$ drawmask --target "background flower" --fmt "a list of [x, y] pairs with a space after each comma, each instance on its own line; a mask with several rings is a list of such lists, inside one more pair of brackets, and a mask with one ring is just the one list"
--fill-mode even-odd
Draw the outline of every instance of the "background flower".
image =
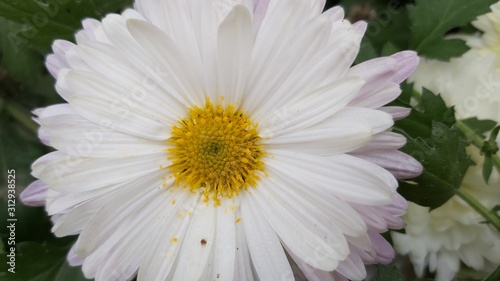
[[[405, 234], [393, 232], [392, 235], [396, 250], [399, 254], [409, 255], [418, 276], [423, 277], [426, 269], [436, 273], [436, 281], [453, 280], [460, 267], [461, 262], [468, 266], [481, 271], [492, 270], [500, 261], [500, 234], [489, 225], [483, 223], [484, 218], [458, 196], [454, 197], [434, 211], [410, 202], [405, 218], [407, 225]], [[473, 24], [485, 33], [480, 36], [464, 36], [472, 49], [461, 57], [452, 59], [448, 62], [433, 60], [422, 60], [416, 71], [408, 80], [413, 83], [416, 90], [420, 91], [424, 88], [440, 94], [447, 105], [454, 106], [457, 119], [476, 118], [500, 121], [500, 77], [498, 44], [500, 37], [498, 30], [500, 15], [498, 11], [499, 3], [492, 6], [492, 12], [478, 18]], [[479, 149], [470, 144], [467, 151], [476, 165], [469, 168], [460, 187], [490, 210], [500, 202], [500, 181], [496, 169], [486, 185], [482, 175], [484, 157], [480, 153]]]

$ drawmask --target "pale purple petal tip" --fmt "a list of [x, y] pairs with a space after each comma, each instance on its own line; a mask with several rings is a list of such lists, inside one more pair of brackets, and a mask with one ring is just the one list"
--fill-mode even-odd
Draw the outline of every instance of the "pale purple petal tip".
[[395, 256], [395, 252], [391, 245], [378, 233], [369, 232], [369, 236], [372, 241], [372, 244], [376, 254], [376, 259], [378, 263], [387, 264], [391, 262], [394, 258]]
[[334, 6], [323, 13], [333, 22], [336, 22], [344, 19], [345, 15], [345, 13], [342, 7], [338, 6]]
[[423, 168], [422, 164], [412, 157], [406, 154], [399, 151], [398, 151], [401, 155], [405, 156], [401, 156], [402, 166], [393, 173], [397, 179], [407, 179], [414, 178], [418, 176], [423, 172]]
[[395, 76], [393, 77], [392, 82], [399, 84], [407, 78], [414, 72], [417, 67], [419, 63], [419, 58], [416, 52], [412, 51], [403, 51], [390, 56], [398, 61], [398, 70]]
[[398, 120], [402, 119], [406, 117], [410, 114], [411, 110], [411, 108], [402, 107], [396, 106], [385, 106], [378, 109], [389, 114], [393, 117], [393, 120]]
[[46, 194], [48, 190], [48, 186], [43, 183], [39, 180], [37, 180], [29, 185], [20, 195], [20, 198], [22, 202], [26, 205], [31, 206], [44, 206], [45, 204]]
[[397, 192], [393, 198], [393, 203], [390, 205], [384, 208], [386, 210], [392, 215], [396, 217], [398, 217], [403, 216], [406, 212], [408, 207], [408, 203], [406, 199], [399, 194]]
[[62, 55], [68, 50], [74, 46], [75, 46], [75, 44], [69, 41], [58, 39], [59, 40], [55, 40], [52, 46], [52, 49], [54, 53], [58, 55]]
[[42, 143], [48, 146], [50, 146], [50, 138], [49, 134], [47, 134], [41, 127], [38, 131], [38, 136]]
[[75, 245], [77, 244], [74, 244], [68, 253], [67, 258], [68, 263], [72, 266], [78, 266], [82, 265], [85, 259], [82, 258], [77, 255], [75, 251]]
[[395, 150], [393, 151], [384, 151], [368, 153], [361, 154], [356, 156], [364, 159], [376, 164], [384, 168], [394, 175], [398, 179], [404, 179], [413, 178], [421, 174], [423, 170], [422, 165], [412, 157], [400, 151]]
[[64, 66], [60, 61], [58, 55], [52, 54], [48, 56], [47, 56], [46, 60], [45, 65], [50, 74], [55, 78], [57, 78], [57, 75], [60, 69], [64, 67]]
[[254, 0], [254, 8], [253, 21], [256, 28], [258, 30], [267, 12], [269, 5], [270, 0]]
[[363, 35], [366, 31], [368, 25], [367, 22], [363, 21], [359, 21], [355, 23], [354, 22], [353, 26], [356, 33]]
[[92, 32], [94, 32], [101, 24], [100, 22], [94, 19], [88, 18], [87, 18], [82, 21], [82, 25], [85, 30]]

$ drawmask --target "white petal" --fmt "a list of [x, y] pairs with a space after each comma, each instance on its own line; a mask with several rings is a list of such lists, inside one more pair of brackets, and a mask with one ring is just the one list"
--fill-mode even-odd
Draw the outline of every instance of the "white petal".
[[[156, 77], [150, 75], [137, 69], [135, 65], [129, 62], [127, 58], [117, 52], [116, 48], [110, 45], [92, 42], [81, 44], [75, 49], [78, 54], [94, 71], [99, 73], [113, 81], [118, 81], [124, 88], [129, 89], [127, 97], [130, 101], [148, 108], [149, 115], [159, 116], [160, 122], [164, 123], [168, 121], [176, 120], [186, 112], [186, 107], [181, 103], [172, 95], [155, 82]], [[157, 76], [162, 75], [156, 72]]]
[[54, 54], [49, 55], [46, 60], [46, 67], [53, 77], [57, 78], [60, 70], [66, 68], [70, 67], [65, 55], [67, 51], [71, 48], [75, 46], [74, 44], [68, 41], [64, 40], [55, 40], [52, 46], [52, 51], [53, 49]]
[[310, 212], [311, 210], [306, 202], [294, 200], [292, 196], [287, 196], [284, 190], [272, 192], [278, 182], [269, 180], [269, 183], [263, 183], [249, 195], [249, 201], [254, 201], [257, 206], [259, 206], [263, 214], [276, 232], [282, 242], [292, 252], [311, 266], [326, 271], [331, 271], [335, 269], [339, 261], [345, 259], [348, 254], [348, 246], [342, 232], [335, 228], [329, 227], [323, 219]]
[[213, 256], [211, 259], [213, 263], [207, 268], [204, 276], [210, 280], [214, 280], [229, 281], [233, 280], [235, 272], [236, 246], [235, 211], [239, 206], [235, 204], [235, 200], [229, 198], [225, 198], [221, 201], [221, 205], [216, 208], [216, 226], [214, 238], [215, 238], [213, 249]]
[[87, 18], [82, 21], [82, 24], [83, 30], [78, 31], [75, 36], [77, 42], [80, 43], [84, 41], [97, 41], [96, 34], [95, 36], [96, 30], [100, 27], [102, 27], [101, 22], [97, 21], [99, 20], [91, 19]]
[[46, 202], [46, 195], [48, 190], [48, 186], [39, 180], [32, 182], [28, 187], [26, 187], [20, 195], [20, 198], [22, 202], [26, 205], [31, 206], [44, 206]]
[[84, 260], [75, 253], [75, 244], [74, 244], [68, 253], [67, 258], [68, 264], [72, 266], [80, 266], [83, 264]]
[[397, 84], [390, 82], [384, 86], [380, 89], [364, 96], [360, 99], [359, 97], [357, 100], [350, 103], [351, 106], [360, 107], [374, 108], [378, 108], [383, 106], [396, 99], [400, 95], [401, 91], [399, 84]]
[[384, 169], [367, 161], [348, 155], [339, 155], [328, 157], [322, 157], [308, 154], [294, 153], [287, 151], [273, 150], [268, 153], [279, 160], [283, 170], [286, 170], [289, 177], [293, 178], [304, 186], [312, 189], [317, 193], [326, 195], [331, 194], [342, 200], [350, 202], [356, 202], [366, 205], [384, 205], [392, 202], [392, 194], [398, 186], [396, 179], [388, 172]]
[[249, 194], [243, 193], [240, 196], [242, 200], [241, 209], [242, 221], [244, 228], [249, 250], [254, 268], [260, 280], [294, 280], [293, 273], [282, 246], [275, 232], [262, 214], [258, 206], [251, 199]]
[[217, 101], [217, 97], [220, 93], [217, 93], [217, 82], [218, 78], [217, 71], [217, 36], [214, 36], [217, 32], [218, 23], [215, 17], [214, 5], [214, 1], [198, 0], [191, 0], [191, 18], [195, 34], [198, 44], [197, 44], [201, 58], [202, 63], [201, 67], [203, 75], [204, 90], [209, 97], [214, 101]]
[[58, 91], [68, 102], [75, 111], [87, 119], [97, 124], [102, 124], [125, 133], [154, 140], [164, 140], [169, 137], [170, 128], [166, 125], [161, 123], [162, 119], [150, 114], [146, 105], [145, 96], [138, 96], [133, 90], [124, 88], [122, 85], [101, 76], [95, 73], [77, 70], [64, 70], [59, 73], [59, 77], [56, 86]]
[[80, 255], [87, 255], [93, 252], [106, 241], [110, 238], [110, 235], [118, 231], [117, 227], [126, 229], [133, 227], [132, 223], [133, 219], [149, 212], [143, 209], [147, 209], [151, 207], [146, 203], [152, 198], [159, 196], [164, 193], [170, 194], [163, 186], [162, 172], [158, 171], [147, 176], [130, 182], [120, 188], [120, 192], [113, 196], [111, 200], [101, 207], [85, 226], [79, 237], [76, 252]]
[[252, 25], [251, 16], [246, 8], [242, 6], [236, 6], [229, 14], [219, 27], [217, 53], [218, 63], [219, 83], [218, 92], [225, 97], [224, 102], [240, 104], [243, 97], [246, 84], [253, 45]]
[[[276, 42], [276, 48], [283, 48], [283, 50], [278, 50], [267, 57], [263, 57], [264, 54], [260, 53], [258, 47], [259, 43], [257, 38], [247, 92], [252, 93], [252, 99], [248, 99], [245, 106], [249, 112], [259, 111], [253, 115], [259, 115], [267, 112], [268, 108], [261, 108], [287, 101], [286, 96], [293, 96], [298, 92], [294, 87], [293, 82], [297, 82], [298, 76], [303, 75], [310, 70], [307, 66], [327, 44], [327, 37], [330, 30], [330, 24], [327, 18], [320, 18], [303, 27], [297, 27], [300, 31], [292, 38], [282, 40], [290, 40], [290, 42]], [[260, 51], [263, 52], [272, 49], [270, 45], [266, 45], [266, 49]], [[284, 30], [281, 34], [275, 36], [283, 36], [287, 33]], [[273, 44], [272, 40], [266, 44]], [[291, 9], [290, 6], [284, 9]]]
[[335, 6], [322, 13], [327, 16], [332, 22], [336, 22], [344, 19], [345, 14], [343, 8], [339, 6]]
[[416, 177], [421, 174], [423, 170], [423, 166], [416, 160], [412, 157], [400, 151], [395, 150], [391, 151], [379, 151], [367, 152], [359, 154], [358, 153], [352, 154], [357, 157], [361, 158], [376, 164], [384, 168], [393, 174], [396, 178], [401, 179], [405, 179], [412, 178]]
[[98, 198], [102, 196], [106, 196], [110, 193], [115, 189], [120, 188], [128, 182], [123, 182], [121, 183], [115, 184], [83, 192], [56, 192], [52, 190], [48, 190], [52, 194], [48, 203], [47, 202], [46, 210], [49, 215], [53, 215], [59, 213], [68, 213], [69, 210], [77, 206], [82, 206], [82, 203], [87, 203], [87, 201]]
[[266, 14], [268, 9], [270, 0], [254, 0], [254, 2], [256, 2], [254, 6], [254, 12], [253, 16], [254, 32], [256, 34], [258, 34], [262, 21]]
[[341, 274], [349, 279], [354, 280], [363, 280], [366, 276], [366, 272], [364, 264], [360, 257], [355, 253], [351, 253], [348, 258], [341, 262], [340, 261], [339, 267], [335, 270], [340, 274]]
[[[177, 194], [173, 197], [176, 201], [170, 208], [165, 208], [162, 214], [156, 218], [155, 224], [159, 226], [157, 234], [152, 240], [148, 248], [144, 249], [146, 256], [142, 263], [138, 273], [138, 281], [161, 280], [166, 280], [173, 268], [176, 261], [187, 230], [189, 226], [192, 215], [197, 206], [200, 202], [201, 195], [191, 193], [186, 190], [173, 190]], [[174, 201], [165, 202], [167, 205], [175, 202]]]
[[[165, 207], [165, 202], [171, 201], [172, 195], [166, 190], [161, 190], [159, 194], [151, 194], [150, 201], [143, 205], [138, 212], [143, 212], [143, 216], [130, 217], [128, 219], [133, 226], [127, 233], [121, 229], [117, 229], [116, 232], [123, 231], [122, 236], [111, 249], [104, 254], [105, 258], [99, 266], [99, 269], [96, 275], [96, 280], [115, 280], [117, 281], [126, 280], [136, 273], [145, 257], [146, 253], [144, 249], [148, 247], [151, 242], [151, 233], [157, 233], [159, 227], [156, 223], [158, 216], [162, 214]], [[102, 245], [101, 248], [106, 248], [106, 245]]]
[[268, 118], [259, 122], [261, 131], [260, 136], [264, 138], [269, 138], [284, 134], [289, 132], [298, 131], [318, 123], [328, 118], [344, 107], [352, 98], [357, 92], [363, 84], [363, 81], [350, 77], [351, 78], [342, 79], [330, 85], [324, 87], [299, 100], [292, 101], [280, 108], [276, 108], [272, 113], [268, 113]]
[[336, 281], [331, 273], [332, 272], [328, 272], [320, 270], [309, 265], [301, 259], [299, 258], [290, 251], [287, 249], [288, 254], [289, 254], [308, 280], [309, 281]]
[[402, 82], [415, 71], [419, 63], [419, 58], [416, 52], [412, 51], [404, 51], [391, 55], [391, 58], [397, 59], [397, 64], [398, 70], [397, 74], [393, 77], [392, 82], [399, 84]]
[[59, 152], [53, 152], [38, 159], [32, 166], [32, 174], [46, 183], [54, 190], [69, 192], [85, 191], [113, 184], [129, 181], [148, 174], [154, 171], [161, 170], [168, 166], [168, 162], [164, 153], [146, 155], [142, 156], [119, 158], [83, 158], [72, 156]]
[[[156, 232], [156, 225], [150, 223], [163, 209], [159, 207], [172, 195], [168, 191], [156, 187], [162, 182], [153, 176], [143, 182], [144, 186], [133, 182], [110, 200], [96, 213], [82, 231], [76, 243], [76, 253], [80, 256], [86, 256], [82, 269], [87, 277], [93, 277], [97, 276], [97, 280], [126, 280], [136, 272], [145, 253], [143, 249], [147, 247], [150, 240], [143, 238], [148, 233], [143, 231], [147, 227], [152, 233]], [[112, 267], [119, 267], [119, 263], [129, 267], [116, 272]], [[119, 261], [124, 255], [135, 255], [135, 258]], [[109, 261], [116, 264], [110, 268], [103, 266]], [[132, 241], [139, 236], [142, 237], [132, 245]]]
[[287, 149], [295, 151], [310, 153], [323, 156], [340, 154], [352, 151], [362, 147], [371, 140], [373, 134], [371, 127], [366, 125], [355, 122], [345, 122], [348, 120], [339, 120], [332, 117], [308, 128], [263, 140], [262, 142], [269, 149]]
[[[120, 189], [115, 189], [103, 192], [105, 194], [101, 194], [76, 205], [55, 222], [51, 230], [57, 237], [61, 237], [80, 233], [87, 223], [99, 209], [108, 203], [115, 196], [120, 192]], [[68, 194], [76, 198], [80, 197], [80, 192], [76, 193], [62, 193], [62, 196], [68, 197]], [[56, 204], [62, 200], [56, 197]], [[82, 193], [81, 200], [85, 200], [85, 196]], [[53, 210], [54, 201], [50, 204]]]
[[[154, 25], [174, 41], [176, 45], [187, 52], [193, 60], [199, 60], [198, 46], [195, 33], [195, 28], [192, 22], [194, 18], [193, 10], [203, 9], [204, 6], [198, 7], [194, 6], [190, 6], [190, 1], [156, 1], [140, 0], [135, 3], [136, 9], [148, 19], [146, 20]], [[210, 14], [212, 10], [203, 10], [204, 13]], [[216, 34], [212, 32], [209, 34]]]
[[372, 238], [372, 243], [377, 256], [376, 257], [376, 261], [379, 263], [385, 264], [389, 264], [394, 259], [395, 255], [394, 249], [388, 241], [378, 233], [374, 233], [372, 232], [370, 233], [369, 233], [371, 240]]
[[406, 117], [410, 114], [411, 110], [411, 108], [402, 107], [394, 106], [385, 106], [378, 109], [389, 114], [393, 117], [394, 120], [398, 120], [402, 119]]
[[373, 136], [370, 142], [364, 146], [354, 152], [357, 153], [366, 153], [376, 151], [389, 151], [396, 150], [404, 146], [406, 142], [406, 138], [399, 134], [391, 132], [382, 132]]
[[382, 57], [363, 62], [353, 67], [348, 71], [347, 75], [353, 75], [358, 76], [366, 81], [366, 83], [359, 93], [359, 95], [353, 101], [353, 103], [359, 102], [369, 96], [374, 92], [380, 89], [391, 81], [396, 74], [398, 70], [398, 64], [397, 60], [390, 57]]
[[[330, 229], [329, 231], [337, 235], [362, 236], [366, 232], [367, 228], [360, 215], [347, 203], [340, 200], [333, 194], [324, 194], [315, 192], [309, 186], [305, 186], [300, 182], [296, 180], [296, 176], [292, 175], [290, 171], [281, 167], [281, 158], [272, 158], [266, 161], [269, 184], [271, 190], [268, 191], [272, 193], [277, 197], [283, 197], [290, 198], [284, 201], [290, 202], [297, 200], [297, 206], [299, 206], [317, 220], [320, 220], [324, 225]], [[298, 177], [302, 176], [299, 173]]]
[[167, 35], [150, 24], [137, 20], [127, 20], [122, 17], [114, 15], [108, 15], [103, 21], [103, 26], [106, 33], [118, 52], [129, 60], [137, 69], [146, 74], [155, 82], [179, 101], [186, 106], [189, 107], [194, 104], [193, 100], [198, 101], [203, 100], [200, 92], [188, 87], [194, 86], [199, 84], [188, 82], [191, 79], [196, 79], [197, 75], [197, 68], [187, 61], [185, 56]]
[[235, 273], [234, 280], [246, 280], [253, 281], [254, 279], [251, 259], [243, 224], [241, 221], [241, 212], [239, 209], [236, 213], [236, 218], [240, 220], [235, 224], [236, 238], [236, 252], [235, 269]]
[[197, 60], [193, 60], [189, 58], [190, 53], [187, 54], [159, 29], [152, 25], [146, 22], [138, 20], [127, 20], [126, 26], [131, 35], [139, 44], [143, 49], [140, 53], [135, 53], [141, 59], [148, 59], [144, 62], [151, 61], [152, 58], [157, 62], [150, 65], [157, 65], [159, 69], [165, 71], [166, 78], [162, 76], [159, 84], [166, 87], [171, 85], [165, 85], [165, 82], [175, 83], [180, 94], [176, 96], [178, 100], [188, 105], [197, 104], [202, 104], [204, 101], [203, 92], [201, 88], [201, 80], [199, 72], [201, 61]]
[[108, 157], [112, 158], [161, 153], [166, 150], [166, 143], [163, 141], [155, 141], [127, 134], [111, 129], [114, 124], [96, 124], [82, 117], [75, 112], [71, 114], [63, 114], [39, 119], [44, 132], [49, 138], [50, 145], [59, 150], [70, 155], [82, 157]]
[[210, 204], [206, 205], [205, 203], [200, 202], [195, 210], [180, 249], [176, 265], [175, 272], [171, 272], [172, 280], [200, 280], [203, 273], [207, 267], [213, 266], [212, 253], [215, 242], [216, 214], [217, 208]]

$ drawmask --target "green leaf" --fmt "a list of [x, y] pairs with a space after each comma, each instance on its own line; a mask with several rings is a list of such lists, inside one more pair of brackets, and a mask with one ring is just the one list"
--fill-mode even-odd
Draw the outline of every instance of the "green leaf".
[[408, 12], [403, 7], [402, 2], [398, 1], [369, 0], [362, 3], [359, 1], [345, 0], [340, 2], [348, 12], [346, 17], [352, 21], [356, 21], [363, 15], [352, 15], [356, 13], [369, 13], [369, 18], [363, 19], [368, 22], [368, 26], [362, 41], [360, 53], [354, 63], [359, 63], [369, 59], [385, 55], [389, 52], [391, 54], [408, 48], [410, 35]]
[[484, 142], [481, 148], [481, 153], [485, 155], [488, 157], [492, 155], [495, 155], [499, 150], [498, 143], [497, 145], [496, 139], [500, 130], [500, 126], [496, 126], [491, 132], [490, 136], [487, 141], [486, 139]]
[[492, 130], [497, 125], [496, 121], [490, 120], [481, 120], [476, 118], [476, 117], [461, 120], [463, 123], [473, 130], [475, 134], [480, 135], [482, 135]]
[[496, 213], [500, 212], [500, 205], [495, 205], [493, 209], [492, 208], [492, 212]]
[[377, 11], [377, 17], [372, 21], [370, 21], [365, 35], [366, 37], [370, 37], [376, 50], [381, 53], [384, 46], [389, 43], [396, 47], [399, 51], [408, 49], [411, 34], [410, 25], [410, 21], [407, 10], [400, 7], [395, 7], [394, 4], [397, 1], [390, 1], [387, 6]]
[[56, 80], [46, 71], [44, 64], [44, 56], [38, 52], [33, 50], [26, 42], [20, 42], [18, 46], [14, 46], [9, 40], [9, 34], [17, 32], [22, 29], [22, 25], [13, 22], [0, 17], [0, 44], [2, 51], [0, 62], [0, 91], [4, 91], [6, 99], [15, 99], [24, 107], [29, 109], [48, 104], [58, 103], [63, 100], [56, 94], [54, 85]]
[[[80, 267], [70, 267], [66, 261], [66, 256], [70, 246], [59, 246], [47, 243], [27, 242], [17, 244], [15, 271], [15, 275], [9, 272], [3, 272], [0, 276], [0, 281], [65, 281], [69, 280], [76, 281], [89, 281], [83, 275]], [[2, 264], [7, 264], [7, 259], [6, 255], [1, 255], [0, 260]]]
[[400, 87], [402, 91], [401, 93], [396, 100], [390, 103], [389, 105], [396, 106], [412, 107], [410, 105], [410, 104], [413, 92], [414, 92], [414, 84], [412, 83], [408, 83], [407, 79], [401, 83]]
[[379, 9], [385, 7], [386, 4], [387, 6], [387, 1], [385, 0], [365, 0], [361, 2], [362, 1], [356, 0], [341, 0], [339, 4], [345, 9], [347, 13], [345, 14], [349, 15], [350, 13], [357, 12], [354, 10], [359, 9], [360, 6], [363, 7], [367, 6], [373, 9]]
[[81, 1], [57, 0], [36, 0], [30, 1], [8, 0], [4, 0], [0, 2], [0, 16], [12, 21], [23, 25], [23, 29], [17, 32], [12, 32], [8, 34], [9, 42], [14, 48], [18, 48], [21, 44], [26, 43], [43, 53], [47, 52], [51, 44], [54, 39], [61, 39], [72, 40], [76, 30], [81, 29], [81, 20], [84, 18], [93, 18], [100, 19], [106, 14], [112, 12], [118, 12], [126, 7], [131, 5], [132, 0], [119, 0], [97, 1], [93, 0]]
[[436, 95], [424, 88], [421, 98], [420, 105], [420, 110], [413, 109], [408, 117], [397, 122], [395, 127], [402, 130], [412, 138], [423, 137], [429, 137], [432, 135], [433, 125], [434, 121], [443, 123], [449, 127], [453, 126], [455, 122], [454, 112], [453, 108], [447, 107], [440, 95]]
[[498, 126], [494, 128], [491, 133], [489, 139], [489, 141], [496, 141], [496, 139], [500, 130], [500, 126]]
[[462, 55], [469, 50], [469, 48], [464, 40], [458, 39], [438, 39], [436, 43], [428, 48], [422, 50], [419, 54], [428, 58], [433, 59], [444, 61], [448, 61], [454, 57], [458, 57]]
[[455, 194], [455, 190], [459, 188], [463, 178], [471, 162], [466, 152], [466, 144], [460, 137], [459, 131], [454, 127], [451, 128], [442, 123], [433, 121], [431, 135], [429, 138], [416, 137], [412, 137], [405, 132], [400, 132], [408, 138], [407, 144], [402, 149], [402, 151], [412, 156], [422, 164], [424, 168], [423, 173], [409, 182], [400, 182], [399, 193], [408, 200], [413, 202], [419, 205], [429, 207], [433, 209], [438, 207], [445, 203]]
[[374, 58], [378, 56], [378, 52], [375, 49], [372, 43], [368, 37], [364, 37], [361, 43], [359, 52], [356, 58], [354, 63], [357, 64]]
[[412, 95], [419, 101], [417, 108], [413, 108], [409, 116], [395, 123], [394, 130], [404, 135], [408, 140], [402, 151], [412, 156], [423, 165], [424, 171], [420, 176], [409, 181], [401, 181], [398, 191], [408, 200], [423, 206], [434, 208], [439, 207], [455, 194], [455, 190], [459, 188], [464, 175], [471, 163], [465, 149], [466, 145], [455, 125], [454, 108], [447, 107], [442, 98], [425, 89], [422, 95], [414, 91]]
[[0, 26], [3, 26], [0, 30], [0, 40], [2, 48], [1, 65], [5, 72], [3, 75], [8, 77], [18, 82], [22, 82], [24, 87], [30, 88], [34, 86], [41, 77], [48, 75], [43, 64], [44, 59], [43, 55], [31, 49], [27, 44], [19, 43], [19, 45], [15, 46], [10, 42], [8, 35], [13, 32], [17, 32], [22, 29], [22, 25], [13, 22], [0, 17]]
[[389, 266], [381, 264], [380, 263], [377, 267], [377, 274], [376, 281], [404, 281], [403, 275], [401, 273], [396, 266]]
[[389, 56], [394, 54], [400, 51], [400, 49], [395, 45], [391, 42], [387, 42], [387, 43], [383, 45], [381, 53], [382, 56]]
[[446, 33], [455, 28], [464, 26], [474, 19], [478, 16], [487, 12], [491, 9], [488, 7], [498, 1], [496, 0], [416, 0], [415, 4], [408, 7], [409, 16], [411, 20], [411, 27], [412, 33], [410, 42], [410, 46], [415, 50], [422, 54], [433, 51], [428, 50], [438, 44]]
[[483, 165], [482, 175], [484, 180], [488, 185], [489, 183], [489, 179], [491, 175], [493, 168], [493, 164], [492, 160], [490, 156], [485, 156], [484, 160]]

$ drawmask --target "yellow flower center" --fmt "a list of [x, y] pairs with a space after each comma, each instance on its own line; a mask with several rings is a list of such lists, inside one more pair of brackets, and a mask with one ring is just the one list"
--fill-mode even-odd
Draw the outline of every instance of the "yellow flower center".
[[201, 189], [206, 203], [212, 197], [216, 206], [221, 204], [219, 197], [232, 197], [239, 194], [241, 189], [245, 190], [250, 186], [256, 187], [259, 179], [259, 171], [263, 171], [264, 164], [261, 159], [265, 153], [259, 143], [261, 139], [257, 132], [257, 125], [250, 120], [241, 110], [236, 110], [233, 105], [223, 106], [218, 103], [215, 107], [208, 99], [204, 108], [196, 106], [190, 109], [189, 116], [179, 121], [172, 129], [171, 137], [168, 141], [173, 145], [168, 150], [172, 163], [170, 167], [175, 176], [176, 184], [188, 188], [194, 192]]

